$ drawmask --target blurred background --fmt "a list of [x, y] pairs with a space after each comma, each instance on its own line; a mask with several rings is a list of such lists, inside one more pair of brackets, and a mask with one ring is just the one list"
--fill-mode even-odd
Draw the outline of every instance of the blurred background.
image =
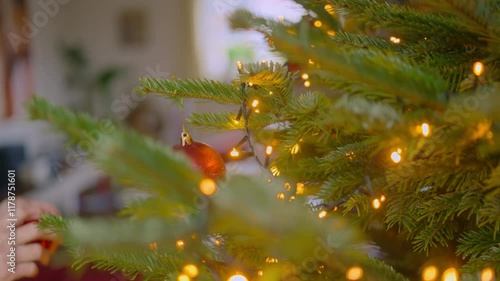
[[[237, 76], [235, 61], [250, 62], [263, 60], [284, 61], [271, 53], [261, 35], [253, 32], [230, 30], [226, 18], [237, 8], [245, 8], [264, 16], [298, 21], [304, 12], [290, 0], [168, 0], [106, 0], [0, 0], [0, 28], [2, 32], [0, 48], [0, 170], [16, 169], [18, 176], [18, 192], [30, 197], [54, 203], [67, 215], [93, 215], [112, 214], [119, 208], [128, 195], [121, 193], [114, 183], [87, 163], [85, 156], [101, 132], [89, 136], [89, 143], [71, 146], [65, 145], [65, 137], [52, 130], [47, 124], [28, 121], [22, 105], [33, 95], [46, 97], [55, 103], [66, 106], [75, 111], [86, 112], [98, 118], [106, 118], [125, 124], [142, 133], [153, 137], [169, 146], [178, 143], [184, 117], [195, 111], [216, 111], [229, 109], [217, 104], [185, 100], [185, 113], [165, 98], [155, 96], [141, 97], [135, 95], [133, 89], [140, 77], [147, 76], [166, 78], [176, 77], [185, 78], [205, 77], [229, 82]], [[219, 134], [191, 129], [191, 133], [196, 140], [208, 143], [221, 152], [226, 152], [241, 138], [237, 133]], [[0, 192], [0, 198], [5, 198], [6, 192]]]

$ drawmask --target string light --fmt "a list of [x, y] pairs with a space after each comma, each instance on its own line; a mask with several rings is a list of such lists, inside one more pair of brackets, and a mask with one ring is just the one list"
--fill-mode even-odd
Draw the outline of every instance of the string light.
[[425, 267], [422, 273], [422, 277], [423, 281], [432, 281], [436, 280], [439, 272], [438, 273], [438, 268], [435, 266], [432, 265], [430, 266]]
[[270, 90], [269, 95], [273, 95], [273, 92], [271, 91]]
[[158, 250], [158, 246], [156, 242], [153, 242], [149, 244], [149, 249], [152, 250]]
[[300, 145], [298, 143], [294, 145], [291, 150], [291, 154], [294, 155], [298, 153], [300, 149]]
[[286, 183], [285, 182], [284, 187], [287, 191], [290, 191], [291, 187], [290, 183]]
[[256, 98], [255, 100], [253, 100], [251, 105], [253, 106], [251, 107], [255, 107], [254, 108], [258, 106], [259, 102]]
[[336, 34], [334, 30], [330, 30], [326, 32], [328, 33], [327, 34], [330, 36], [334, 36]]
[[278, 21], [283, 22], [284, 21], [284, 17], [282, 16], [278, 16]]
[[324, 210], [320, 211], [318, 214], [318, 218], [323, 219], [325, 216], [326, 218], [327, 212]]
[[198, 276], [199, 272], [198, 268], [193, 264], [189, 264], [183, 267], [183, 273], [187, 275], [187, 276], [191, 278], [196, 278], [194, 277]]
[[312, 65], [314, 64], [314, 61], [311, 59], [310, 60], [309, 58], [308, 63]]
[[483, 74], [484, 70], [484, 65], [480, 62], [478, 61], [473, 64], [473, 73], [477, 76], [481, 76]]
[[273, 148], [272, 146], [267, 146], [266, 149], [266, 154], [268, 155], [272, 154]]
[[421, 131], [423, 136], [426, 137], [430, 135], [430, 125], [426, 123], [422, 123], [420, 127], [421, 127]]
[[357, 280], [361, 279], [363, 275], [363, 271], [361, 267], [358, 267], [357, 266], [349, 268], [347, 272], [346, 273], [346, 278], [349, 280]]
[[261, 270], [258, 271], [258, 276], [263, 276], [263, 271]]
[[265, 263], [278, 263], [279, 261], [277, 258], [267, 257], [265, 261], [267, 262]]
[[390, 39], [390, 41], [396, 44], [399, 44], [401, 40], [399, 40], [401, 39], [393, 36], [391, 36]]
[[205, 178], [201, 180], [199, 184], [199, 188], [202, 193], [208, 196], [212, 195], [216, 192], [217, 188], [215, 181], [209, 178]]
[[177, 241], [176, 242], [176, 247], [179, 249], [183, 249], [185, 244], [183, 240], [179, 240]]
[[481, 281], [493, 281], [495, 276], [494, 271], [490, 268], [486, 268], [482, 270], [481, 275]]
[[325, 4], [324, 9], [330, 14], [334, 14], [335, 12], [333, 7], [331, 6], [333, 5], [328, 5], [330, 4], [326, 5]]
[[253, 82], [248, 82], [248, 86], [251, 87], [253, 86]]
[[385, 202], [386, 198], [386, 196], [385, 195], [381, 195], [380, 200], [381, 202]]
[[273, 148], [272, 146], [267, 146], [266, 149], [265, 165], [267, 167], [269, 165], [270, 159], [270, 155], [272, 154]]
[[255, 113], [259, 113], [261, 111], [259, 109], [255, 109], [254, 111]]
[[278, 176], [280, 175], [280, 171], [279, 170], [276, 166], [272, 166], [270, 169], [271, 172], [273, 176]]
[[284, 200], [285, 196], [284, 193], [278, 193], [277, 196], [278, 199], [283, 200]]
[[182, 274], [177, 277], [177, 281], [190, 281], [190, 280], [189, 276], [185, 275], [186, 274]]
[[234, 157], [238, 157], [240, 154], [234, 147], [230, 153], [231, 156]]
[[401, 152], [401, 151], [399, 148], [398, 150], [391, 153], [391, 158], [394, 163], [398, 163], [400, 162], [402, 158], [400, 154]]
[[445, 270], [442, 277], [442, 281], [458, 281], [458, 273], [456, 269], [454, 268], [449, 268]]
[[306, 80], [310, 77], [309, 76], [307, 73], [303, 73], [305, 74], [302, 74], [301, 78], [304, 80]]
[[228, 278], [228, 281], [248, 281], [248, 279], [244, 276], [240, 274], [236, 274]]
[[322, 22], [318, 20], [317, 19], [314, 23], [314, 26], [319, 28], [320, 27], [322, 26]]
[[308, 86], [309, 88], [311, 84], [310, 81], [306, 81], [305, 80], [304, 85], [307, 89]]
[[215, 240], [214, 244], [217, 246], [220, 246], [222, 244], [221, 240], [217, 240], [219, 239]]
[[296, 184], [296, 194], [298, 194], [298, 195], [303, 193], [304, 191], [304, 186], [306, 186], [302, 183], [300, 182]]
[[243, 67], [242, 63], [240, 63], [242, 62], [238, 60], [236, 63], [237, 65], [238, 70], [241, 70]]
[[381, 205], [381, 203], [379, 199], [375, 199], [372, 201], [372, 205], [374, 209], [379, 209]]

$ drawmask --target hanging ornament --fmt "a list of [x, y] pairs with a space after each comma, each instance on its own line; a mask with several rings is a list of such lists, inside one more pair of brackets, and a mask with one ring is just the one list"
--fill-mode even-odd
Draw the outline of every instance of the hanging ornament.
[[173, 151], [183, 151], [192, 161], [195, 168], [203, 172], [205, 176], [214, 179], [218, 179], [225, 176], [226, 171], [225, 164], [220, 154], [214, 149], [208, 145], [204, 143], [193, 141], [191, 137], [187, 131], [183, 130], [181, 137], [181, 144], [173, 147]]

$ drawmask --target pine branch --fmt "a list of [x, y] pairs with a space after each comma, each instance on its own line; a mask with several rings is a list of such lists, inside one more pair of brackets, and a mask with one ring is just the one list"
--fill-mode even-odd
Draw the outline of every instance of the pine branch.
[[[223, 131], [238, 130], [244, 130], [245, 128], [243, 120], [236, 121], [236, 114], [233, 112], [217, 112], [215, 113], [193, 113], [187, 118], [187, 122], [194, 126], [198, 128], [213, 130]], [[254, 129], [261, 129], [271, 124], [281, 121], [273, 114], [260, 113], [258, 114], [253, 114], [249, 120], [249, 128], [253, 130]]]
[[142, 280], [163, 280], [175, 277], [175, 274], [181, 270], [183, 261], [176, 256], [163, 253], [159, 253], [155, 251], [145, 251], [140, 253], [124, 252], [114, 250], [110, 252], [101, 250], [92, 254], [92, 256], [79, 258], [73, 263], [72, 267], [78, 270], [83, 267], [90, 264], [95, 269], [105, 270], [112, 274], [119, 272], [133, 280], [139, 276], [143, 277]]
[[[331, 44], [324, 44], [329, 41], [316, 32], [302, 33], [300, 27], [297, 36], [290, 37], [286, 30], [282, 29], [273, 31], [273, 39], [278, 50], [288, 53], [291, 60], [307, 65], [309, 60], [320, 62], [322, 71], [328, 71], [341, 75], [349, 80], [371, 86], [374, 90], [378, 90], [408, 99], [418, 104], [424, 104], [434, 108], [442, 108], [445, 99], [443, 95], [447, 88], [446, 82], [438, 78], [440, 74], [430, 69], [425, 69], [404, 57], [376, 50], [356, 50], [346, 53], [337, 52], [336, 46]], [[310, 48], [311, 44], [315, 45], [315, 48]]]
[[402, 37], [403, 42], [408, 41], [419, 41], [425, 39], [437, 42], [447, 42], [441, 46], [461, 46], [476, 42], [477, 38], [472, 32], [464, 32], [458, 19], [440, 14], [435, 14], [416, 11], [407, 5], [389, 4], [387, 2], [372, 0], [329, 0], [339, 13], [344, 13], [353, 18], [377, 25], [377, 27], [382, 27], [392, 32], [395, 36]]
[[210, 100], [222, 103], [241, 104], [243, 97], [238, 87], [226, 83], [203, 79], [178, 79], [172, 80], [153, 78], [141, 78], [140, 85], [136, 88], [136, 92], [141, 95], [145, 95], [151, 93], [157, 93], [165, 96], [168, 98], [193, 98]]

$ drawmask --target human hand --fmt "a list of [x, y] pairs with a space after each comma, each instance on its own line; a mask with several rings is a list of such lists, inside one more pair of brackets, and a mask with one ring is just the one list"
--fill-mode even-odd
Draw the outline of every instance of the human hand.
[[[47, 265], [51, 257], [58, 247], [59, 240], [56, 236], [38, 228], [36, 222], [43, 214], [59, 215], [58, 209], [54, 206], [50, 204], [31, 200], [24, 198], [18, 196], [10, 207], [16, 207], [10, 211], [14, 210], [17, 221], [10, 221], [8, 200], [2, 201], [0, 205], [0, 226], [6, 223], [6, 227], [0, 227], [0, 280], [7, 281], [12, 281], [27, 277], [34, 277], [38, 274], [37, 262]], [[48, 241], [52, 241], [49, 249], [44, 248], [41, 243], [35, 243], [41, 240]]]

